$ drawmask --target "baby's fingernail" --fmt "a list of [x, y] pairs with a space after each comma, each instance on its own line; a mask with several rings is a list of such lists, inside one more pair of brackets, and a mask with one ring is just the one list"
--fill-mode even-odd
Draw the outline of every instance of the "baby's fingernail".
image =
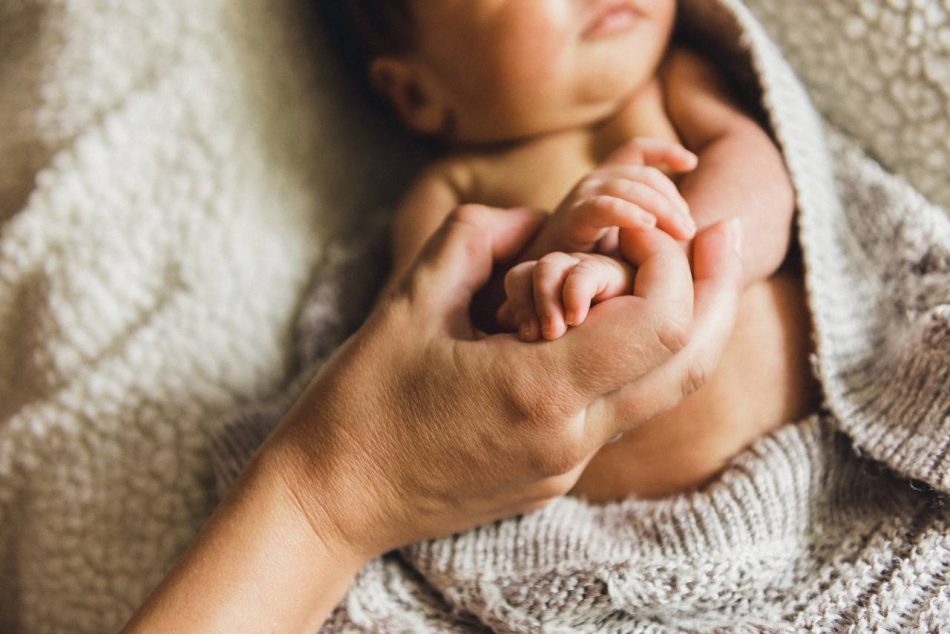
[[539, 333], [540, 327], [536, 320], [529, 320], [529, 332], [528, 337], [530, 341], [535, 341], [539, 337]]
[[523, 339], [529, 339], [531, 332], [531, 328], [530, 323], [526, 322], [522, 323], [519, 329], [519, 336]]
[[577, 315], [572, 311], [566, 313], [565, 320], [568, 325], [572, 326], [576, 325]]
[[656, 217], [651, 214], [647, 213], [641, 213], [638, 219], [640, 223], [646, 226], [651, 228], [656, 226]]

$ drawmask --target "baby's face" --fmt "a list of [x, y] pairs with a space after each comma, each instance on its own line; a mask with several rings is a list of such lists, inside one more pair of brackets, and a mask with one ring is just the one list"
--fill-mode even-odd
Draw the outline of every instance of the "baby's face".
[[490, 142], [508, 140], [590, 124], [614, 112], [632, 93], [653, 75], [668, 43], [675, 18], [676, 0], [418, 0], [414, 5], [418, 36], [414, 57], [437, 88], [437, 98], [444, 102], [453, 119], [452, 139], [464, 142]]

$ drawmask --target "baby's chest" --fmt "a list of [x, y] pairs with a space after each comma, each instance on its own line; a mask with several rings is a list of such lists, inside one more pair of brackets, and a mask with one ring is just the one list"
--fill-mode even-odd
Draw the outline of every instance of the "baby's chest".
[[504, 208], [526, 206], [552, 211], [580, 179], [594, 169], [595, 165], [583, 152], [571, 147], [564, 147], [559, 151], [538, 152], [512, 160], [498, 161], [491, 165], [483, 166], [475, 181], [470, 201]]
[[561, 201], [580, 180], [598, 167], [609, 154], [625, 143], [637, 137], [658, 138], [676, 142], [681, 141], [663, 106], [658, 90], [655, 94], [630, 105], [604, 126], [550, 135], [520, 145], [506, 152], [478, 160], [473, 171], [472, 187], [465, 201], [501, 207], [529, 206], [553, 211]]

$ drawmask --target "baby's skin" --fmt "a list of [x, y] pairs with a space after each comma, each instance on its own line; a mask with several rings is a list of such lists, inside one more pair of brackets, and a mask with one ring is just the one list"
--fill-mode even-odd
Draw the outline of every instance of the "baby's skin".
[[607, 445], [591, 459], [572, 492], [596, 503], [634, 495], [657, 497], [703, 485], [757, 437], [815, 409], [815, 390], [808, 367], [809, 331], [800, 271], [788, 254], [795, 197], [781, 155], [766, 133], [737, 105], [714, 64], [682, 43], [672, 41], [676, 0], [417, 0], [410, 3], [415, 39], [408, 53], [378, 55], [370, 65], [370, 78], [408, 128], [441, 140], [446, 153], [417, 177], [394, 219], [392, 284], [396, 282], [446, 215], [465, 203], [511, 208], [528, 206], [552, 212], [533, 244], [504, 276], [505, 303], [489, 307], [499, 326], [530, 342], [555, 339], [571, 327], [581, 327], [592, 305], [632, 291], [636, 274], [623, 254], [632, 232], [664, 232], [687, 248], [696, 231], [727, 218], [741, 218], [745, 285], [737, 325], [718, 368], [675, 408]]

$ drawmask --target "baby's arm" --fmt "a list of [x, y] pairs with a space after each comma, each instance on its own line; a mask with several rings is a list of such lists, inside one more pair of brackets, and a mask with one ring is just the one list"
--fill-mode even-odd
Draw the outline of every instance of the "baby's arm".
[[743, 261], [746, 285], [768, 278], [779, 268], [786, 255], [791, 234], [791, 222], [795, 203], [794, 192], [780, 152], [762, 128], [739, 108], [728, 92], [716, 69], [699, 55], [686, 49], [676, 49], [670, 55], [662, 70], [668, 112], [685, 145], [699, 156], [698, 168], [681, 178], [679, 187], [700, 230], [724, 218], [741, 217], [745, 239]]
[[381, 295], [385, 295], [398, 281], [416, 258], [425, 243], [442, 223], [448, 214], [460, 204], [459, 195], [450, 169], [441, 164], [435, 164], [422, 171], [404, 196], [394, 216], [391, 234], [391, 271], [387, 282]]

